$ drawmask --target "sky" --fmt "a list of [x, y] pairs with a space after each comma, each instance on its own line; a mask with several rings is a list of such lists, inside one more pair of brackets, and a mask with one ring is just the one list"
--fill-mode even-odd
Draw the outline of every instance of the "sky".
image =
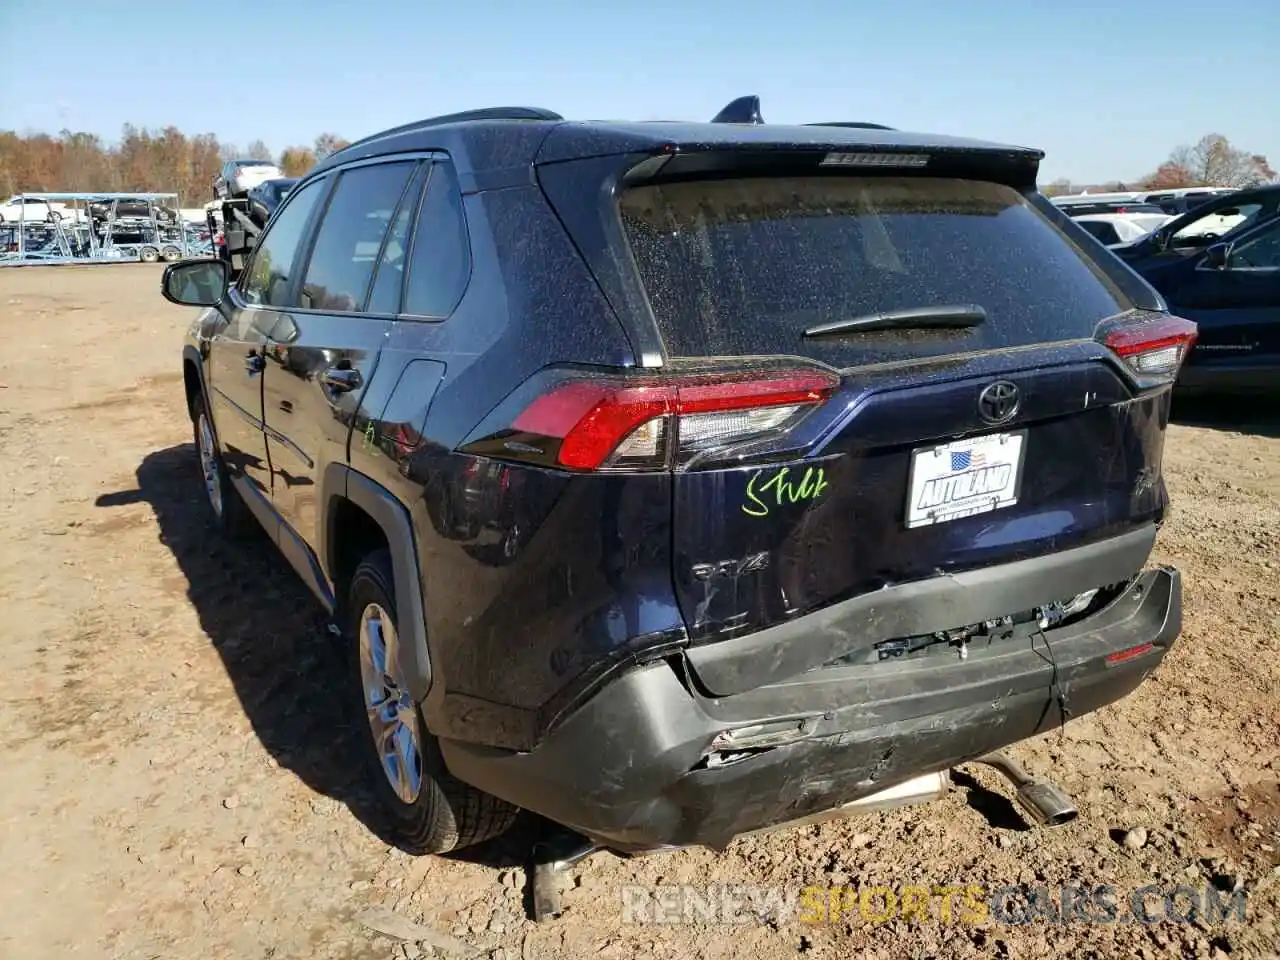
[[[768, 123], [868, 120], [903, 129], [987, 139], [1042, 148], [1041, 184], [1063, 177], [1081, 183], [1134, 179], [1154, 170], [1172, 149], [1213, 131], [1280, 167], [1280, 1], [1127, 0], [1038, 3], [1034, 0], [807, 0], [712, 2], [568, 0], [442, 2], [358, 0], [0, 0], [0, 128], [25, 132], [89, 131], [115, 142], [123, 124], [156, 128], [172, 124], [188, 134], [211, 133], [242, 147], [261, 137], [275, 153], [327, 131], [352, 139], [419, 118], [481, 106], [542, 106], [571, 119], [708, 119], [737, 95], [758, 94]], [[238, 49], [233, 61], [219, 51]]]

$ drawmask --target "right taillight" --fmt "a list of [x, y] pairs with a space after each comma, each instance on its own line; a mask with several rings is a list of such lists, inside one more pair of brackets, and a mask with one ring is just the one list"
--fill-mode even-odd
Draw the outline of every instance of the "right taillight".
[[1197, 337], [1198, 329], [1196, 323], [1177, 316], [1163, 315], [1156, 318], [1121, 324], [1109, 329], [1103, 336], [1103, 343], [1119, 357], [1137, 378], [1156, 382], [1173, 380]]
[[548, 383], [519, 405], [507, 424], [489, 422], [463, 446], [469, 452], [510, 459], [523, 459], [578, 471], [667, 469], [687, 464], [700, 454], [786, 434], [835, 392], [840, 378], [827, 370], [775, 369], [753, 375], [740, 374], [640, 377], [582, 376]]

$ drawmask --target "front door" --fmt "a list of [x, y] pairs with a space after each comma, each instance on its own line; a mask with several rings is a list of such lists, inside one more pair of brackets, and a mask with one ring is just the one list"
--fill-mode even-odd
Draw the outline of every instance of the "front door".
[[254, 312], [239, 309], [229, 300], [219, 308], [223, 315], [222, 324], [209, 339], [206, 369], [206, 382], [212, 420], [221, 446], [224, 461], [232, 477], [243, 479], [253, 493], [269, 497], [270, 477], [262, 418], [262, 382], [264, 333]]
[[280, 321], [277, 306], [283, 300], [304, 231], [322, 188], [317, 184], [299, 192], [261, 240], [246, 270], [221, 307], [227, 323], [210, 340], [209, 379], [214, 421], [229, 470], [247, 481], [250, 496], [255, 493], [269, 499], [272, 485], [270, 464], [263, 431], [263, 378], [267, 333]]
[[[420, 188], [421, 164], [416, 159], [358, 165], [341, 171], [319, 220], [291, 310], [283, 314], [268, 333], [264, 395], [266, 430], [273, 471], [273, 500], [278, 513], [317, 560], [320, 540], [319, 482], [330, 462], [346, 463], [351, 428], [399, 305], [401, 281], [394, 265], [402, 260], [408, 223]], [[375, 282], [375, 268], [380, 262], [390, 266], [378, 272], [383, 282]]]

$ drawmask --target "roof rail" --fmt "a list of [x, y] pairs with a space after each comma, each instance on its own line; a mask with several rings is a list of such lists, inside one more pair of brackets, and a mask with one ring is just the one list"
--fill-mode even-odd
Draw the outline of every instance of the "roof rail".
[[812, 123], [803, 124], [807, 126], [818, 126], [871, 129], [888, 130], [893, 130], [894, 128], [881, 124], [871, 122], [849, 121], [836, 121], [832, 122]]
[[498, 120], [563, 121], [564, 117], [554, 112], [543, 108], [531, 107], [491, 107], [458, 112], [416, 121], [378, 132], [351, 143], [336, 153], [340, 153], [374, 140], [399, 133], [423, 128], [470, 121]]
[[735, 99], [728, 104], [712, 119], [712, 123], [764, 124], [760, 111], [760, 98], [754, 94]]

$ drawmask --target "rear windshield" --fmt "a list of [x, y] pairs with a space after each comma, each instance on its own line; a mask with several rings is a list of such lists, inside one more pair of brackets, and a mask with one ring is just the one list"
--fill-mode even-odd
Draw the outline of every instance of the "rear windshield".
[[[805, 355], [837, 366], [1092, 336], [1098, 322], [1134, 306], [1094, 263], [1016, 190], [994, 183], [940, 178], [831, 178], [810, 177], [698, 181], [632, 188], [619, 199], [621, 219], [670, 357]], [[822, 339], [803, 339], [802, 331], [817, 324], [894, 309], [979, 304], [988, 316], [981, 326], [961, 331], [885, 331]]]

